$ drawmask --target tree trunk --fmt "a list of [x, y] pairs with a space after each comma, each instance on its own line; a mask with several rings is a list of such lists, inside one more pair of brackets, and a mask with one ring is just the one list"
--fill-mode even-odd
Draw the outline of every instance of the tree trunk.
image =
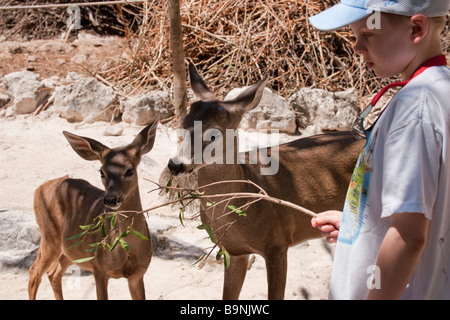
[[180, 6], [180, 0], [168, 0], [168, 9], [170, 21], [170, 43], [172, 55], [173, 81], [174, 99], [173, 103], [175, 108], [176, 126], [181, 128], [182, 122], [185, 116], [187, 108], [186, 79], [186, 70], [184, 53], [183, 42], [183, 36], [181, 23]]

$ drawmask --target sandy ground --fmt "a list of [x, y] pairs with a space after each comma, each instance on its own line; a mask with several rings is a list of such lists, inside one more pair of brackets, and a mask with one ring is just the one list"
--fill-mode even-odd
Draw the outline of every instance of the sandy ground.
[[[143, 128], [121, 123], [124, 128], [123, 135], [116, 137], [104, 136], [103, 132], [108, 123], [100, 122], [79, 127], [55, 116], [48, 116], [45, 112], [38, 116], [22, 116], [11, 119], [0, 118], [0, 209], [25, 211], [33, 215], [32, 202], [34, 189], [46, 181], [67, 174], [78, 178], [82, 178], [100, 187], [99, 163], [85, 161], [75, 154], [66, 141], [61, 132], [65, 130], [81, 135], [94, 138], [109, 146], [117, 146], [127, 144]], [[158, 239], [165, 239], [164, 250], [155, 253], [145, 277], [147, 299], [221, 299], [223, 276], [223, 264], [212, 258], [201, 268], [197, 265], [193, 265], [203, 251], [211, 246], [206, 232], [196, 229], [201, 221], [186, 219], [185, 228], [179, 223], [177, 211], [167, 206], [150, 213], [148, 221], [151, 232], [158, 235]], [[289, 250], [288, 275], [286, 293], [286, 299], [326, 299], [334, 247], [319, 239], [293, 247]], [[155, 186], [147, 180], [157, 181], [171, 154], [173, 144], [170, 140], [169, 128], [159, 126], [155, 146], [151, 152], [144, 157], [139, 168], [140, 190], [144, 208], [148, 208], [164, 200], [155, 192], [149, 193]], [[63, 280], [63, 291], [66, 299], [96, 299], [94, 279], [92, 275], [81, 273], [77, 266], [69, 268]], [[0, 272], [0, 299], [27, 299], [28, 270], [7, 269]], [[241, 299], [267, 299], [266, 271], [263, 259], [258, 255], [247, 275], [241, 295]], [[111, 279], [109, 286], [109, 299], [130, 299], [126, 279]], [[38, 293], [38, 299], [54, 299], [48, 279], [44, 277]]]

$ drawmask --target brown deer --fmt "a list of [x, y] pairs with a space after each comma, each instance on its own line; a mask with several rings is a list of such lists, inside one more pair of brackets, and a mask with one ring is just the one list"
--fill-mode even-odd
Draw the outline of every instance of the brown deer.
[[[278, 171], [261, 174], [263, 169], [269, 169], [267, 164], [250, 164], [251, 151], [245, 153], [245, 163], [238, 163], [236, 143], [232, 149], [229, 143], [223, 143], [222, 155], [223, 159], [235, 159], [234, 163], [228, 162], [207, 164], [203, 161], [192, 161], [196, 155], [191, 151], [189, 162], [174, 157], [167, 163], [172, 176], [198, 170], [198, 187], [205, 186], [217, 181], [234, 180], [250, 180], [265, 190], [269, 196], [285, 200], [316, 212], [335, 209], [342, 209], [346, 193], [353, 169], [362, 146], [361, 142], [352, 137], [351, 132], [334, 132], [300, 139], [275, 147], [258, 150], [258, 155], [264, 154], [266, 159], [269, 157], [278, 164], [271, 166]], [[200, 214], [202, 223], [211, 225], [218, 246], [227, 249], [230, 256], [229, 268], [225, 270], [223, 293], [223, 299], [238, 299], [247, 270], [249, 255], [255, 253], [262, 256], [266, 263], [269, 299], [283, 299], [286, 282], [288, 248], [306, 240], [321, 237], [320, 232], [311, 226], [311, 217], [290, 208], [266, 201], [260, 201], [245, 209], [246, 216], [229, 214], [230, 210], [227, 206], [231, 203], [236, 207], [245, 206], [248, 199], [233, 199], [221, 202], [219, 198], [202, 198]], [[260, 101], [267, 80], [262, 80], [250, 87], [233, 100], [223, 101], [216, 98], [199, 75], [194, 66], [189, 65], [191, 88], [200, 101], [193, 103], [183, 122], [184, 131], [190, 133], [193, 141], [194, 127], [200, 125], [203, 133], [213, 129], [219, 132], [214, 138], [204, 138], [201, 151], [205, 150], [209, 143], [215, 143], [220, 140], [229, 142], [230, 129], [237, 129], [244, 114], [256, 106]], [[212, 184], [214, 185], [201, 190], [207, 195], [230, 193], [260, 192], [255, 186], [247, 183]], [[213, 200], [217, 205], [211, 206]]]
[[[34, 211], [41, 235], [41, 241], [37, 258], [31, 267], [28, 290], [30, 299], [35, 299], [42, 276], [46, 271], [56, 299], [63, 299], [61, 280], [66, 269], [76, 260], [92, 256], [87, 250], [92, 249], [89, 244], [101, 242], [103, 234], [88, 234], [81, 245], [71, 248], [79, 239], [69, 239], [81, 231], [79, 226], [92, 224], [94, 218], [106, 211], [114, 212], [120, 210], [122, 214], [117, 214], [115, 224], [118, 228], [118, 234], [122, 234], [131, 228], [141, 236], [131, 235], [127, 237], [128, 251], [117, 248], [110, 252], [101, 249], [97, 250], [94, 259], [77, 264], [82, 268], [93, 272], [95, 278], [97, 299], [108, 299], [107, 285], [109, 278], [127, 278], [132, 299], [145, 299], [143, 276], [148, 268], [152, 255], [152, 248], [149, 230], [144, 216], [136, 213], [142, 210], [138, 184], [137, 167], [143, 154], [148, 153], [153, 147], [158, 119], [141, 131], [130, 144], [124, 147], [110, 149], [99, 142], [67, 132], [63, 132], [75, 152], [86, 160], [99, 160], [102, 165], [100, 172], [105, 191], [93, 186], [85, 180], [72, 179], [67, 176], [46, 182], [35, 190]], [[110, 222], [106, 226], [106, 231], [110, 232]]]

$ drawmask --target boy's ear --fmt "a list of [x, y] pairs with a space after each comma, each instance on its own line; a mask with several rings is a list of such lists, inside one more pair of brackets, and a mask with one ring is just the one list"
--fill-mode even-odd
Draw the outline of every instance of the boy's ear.
[[413, 44], [417, 44], [421, 42], [427, 35], [429, 30], [429, 22], [427, 17], [422, 14], [418, 14], [416, 15], [415, 15], [410, 18], [411, 32], [411, 40]]

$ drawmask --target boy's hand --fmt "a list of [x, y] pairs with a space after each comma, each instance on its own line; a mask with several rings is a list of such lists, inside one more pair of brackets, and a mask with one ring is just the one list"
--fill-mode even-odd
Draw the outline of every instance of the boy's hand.
[[343, 213], [339, 211], [331, 210], [330, 211], [326, 211], [319, 214], [317, 218], [312, 218], [311, 223], [314, 228], [316, 228], [322, 232], [322, 236], [326, 237], [326, 241], [329, 243], [336, 243], [339, 232], [340, 224], [342, 217]]

